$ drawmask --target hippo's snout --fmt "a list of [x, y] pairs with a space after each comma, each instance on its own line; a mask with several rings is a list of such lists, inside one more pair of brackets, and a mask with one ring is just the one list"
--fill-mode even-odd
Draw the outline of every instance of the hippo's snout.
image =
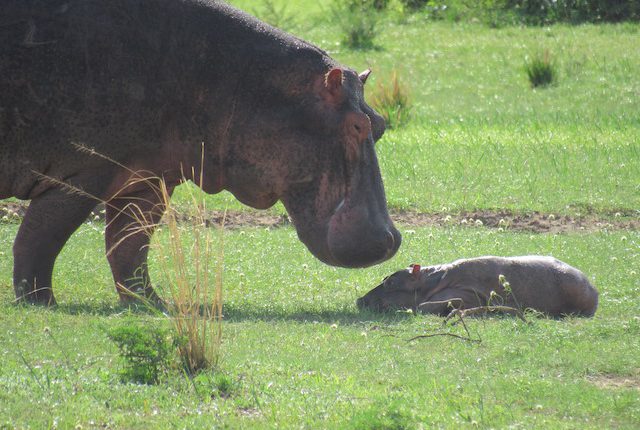
[[397, 251], [401, 242], [401, 237], [399, 232], [393, 228], [379, 235], [377, 239], [370, 237], [360, 237], [356, 236], [353, 240], [345, 240], [342, 238], [332, 241], [330, 236], [329, 246], [331, 254], [339, 265], [344, 267], [355, 268], [366, 267], [380, 263], [392, 257]]
[[366, 296], [364, 297], [358, 298], [356, 301], [356, 305], [359, 310], [362, 311], [366, 310], [379, 311], [381, 310], [381, 306], [377, 305], [373, 305], [371, 300], [369, 300]]
[[394, 256], [401, 244], [402, 238], [400, 233], [387, 218], [388, 222], [381, 222], [377, 220], [377, 225], [372, 225], [370, 218], [359, 222], [339, 220], [330, 224], [328, 234], [328, 244], [329, 250], [334, 259], [340, 266], [352, 268], [366, 267], [380, 263]]
[[368, 294], [362, 297], [361, 297], [356, 300], [356, 305], [360, 311], [367, 310], [378, 312], [384, 312], [386, 309], [386, 307], [381, 299], [377, 297], [372, 297], [371, 294]]

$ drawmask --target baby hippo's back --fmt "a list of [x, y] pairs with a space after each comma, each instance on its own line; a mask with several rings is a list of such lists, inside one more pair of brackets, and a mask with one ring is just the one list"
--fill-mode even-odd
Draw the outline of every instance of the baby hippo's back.
[[[445, 275], [458, 286], [476, 290], [480, 296], [489, 297], [492, 290], [500, 295], [505, 305], [536, 309], [553, 316], [572, 314], [587, 316], [594, 316], [598, 303], [598, 292], [581, 271], [553, 257], [538, 256], [500, 257], [489, 256], [479, 258], [460, 260], [453, 262]], [[505, 291], [500, 281], [502, 275], [512, 291]]]

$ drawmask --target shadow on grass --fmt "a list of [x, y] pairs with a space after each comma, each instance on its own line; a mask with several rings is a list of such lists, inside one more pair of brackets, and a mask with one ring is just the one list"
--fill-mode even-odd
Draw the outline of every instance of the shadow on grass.
[[225, 304], [223, 308], [224, 321], [231, 322], [262, 321], [264, 322], [275, 321], [338, 323], [342, 325], [359, 325], [363, 323], [372, 321], [389, 323], [392, 322], [403, 321], [411, 318], [414, 316], [403, 312], [378, 313], [369, 311], [360, 311], [351, 307], [347, 307], [332, 309], [326, 309], [306, 308], [302, 307], [294, 309], [283, 308], [278, 306], [256, 307], [246, 302], [246, 304]]
[[115, 302], [74, 302], [59, 304], [51, 308], [52, 311], [75, 316], [105, 316], [128, 315], [134, 315], [138, 314], [142, 316], [147, 315], [158, 315], [162, 313], [157, 309], [152, 307], [141, 305], [131, 305], [125, 306]]
[[[226, 303], [223, 307], [223, 316], [225, 322], [248, 322], [255, 321], [270, 322], [285, 321], [306, 322], [338, 323], [344, 325], [357, 325], [371, 321], [388, 323], [404, 321], [414, 316], [403, 312], [378, 313], [369, 311], [361, 311], [349, 306], [339, 307], [332, 309], [307, 308], [303, 307], [292, 309], [276, 305], [262, 306], [256, 306], [250, 303], [234, 304]], [[123, 315], [157, 316], [162, 314], [157, 309], [141, 305], [133, 305], [125, 306], [115, 302], [95, 301], [97, 302], [81, 302], [61, 303], [51, 308], [39, 307], [54, 312], [75, 316], [98, 316], [105, 317]], [[21, 304], [16, 306], [31, 309], [36, 308], [32, 305]], [[201, 307], [201, 313], [204, 314], [204, 307]]]

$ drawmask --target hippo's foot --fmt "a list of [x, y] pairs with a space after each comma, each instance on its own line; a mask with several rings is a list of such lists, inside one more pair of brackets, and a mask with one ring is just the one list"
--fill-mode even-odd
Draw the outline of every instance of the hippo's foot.
[[128, 307], [137, 307], [139, 306], [155, 308], [163, 312], [166, 312], [167, 308], [166, 302], [158, 296], [154, 289], [150, 286], [142, 287], [135, 287], [127, 288], [119, 284], [118, 283], [117, 288], [121, 305]]
[[14, 289], [16, 297], [16, 303], [21, 303], [45, 306], [54, 306], [57, 304], [51, 287], [43, 287], [35, 288], [25, 279], [24, 279], [14, 285]]

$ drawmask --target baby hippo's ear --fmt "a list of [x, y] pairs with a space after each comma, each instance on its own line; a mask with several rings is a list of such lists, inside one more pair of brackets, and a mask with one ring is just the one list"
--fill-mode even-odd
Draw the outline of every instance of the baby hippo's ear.
[[410, 272], [412, 276], [412, 278], [417, 279], [420, 273], [421, 267], [419, 264], [413, 264], [412, 263]]

